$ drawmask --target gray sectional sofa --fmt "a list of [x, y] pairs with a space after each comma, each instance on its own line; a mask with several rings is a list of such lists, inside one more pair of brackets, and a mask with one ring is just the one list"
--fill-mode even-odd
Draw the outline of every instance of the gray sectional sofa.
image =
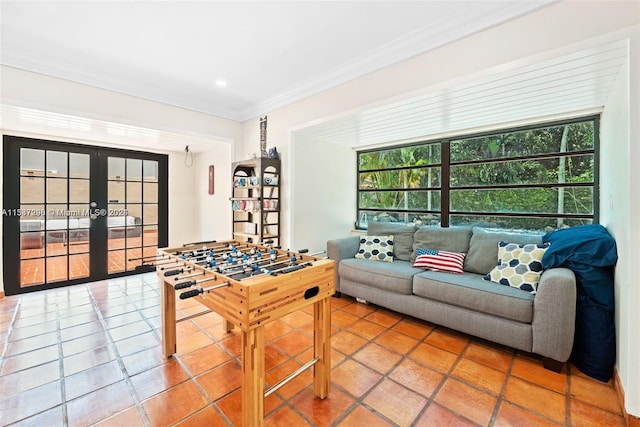
[[[571, 354], [575, 327], [576, 283], [574, 273], [566, 268], [556, 268], [543, 271], [536, 292], [532, 293], [513, 287], [501, 285], [482, 278], [497, 265], [499, 240], [522, 244], [541, 243], [541, 235], [502, 232], [478, 227], [422, 227], [393, 223], [370, 223], [367, 234], [373, 236], [394, 235], [393, 262], [355, 258], [361, 236], [353, 236], [327, 241], [327, 255], [336, 261], [336, 295], [345, 294], [408, 315], [517, 349], [542, 356], [544, 367], [558, 373]], [[458, 274], [414, 268], [415, 252], [419, 248], [465, 253], [464, 274]]]

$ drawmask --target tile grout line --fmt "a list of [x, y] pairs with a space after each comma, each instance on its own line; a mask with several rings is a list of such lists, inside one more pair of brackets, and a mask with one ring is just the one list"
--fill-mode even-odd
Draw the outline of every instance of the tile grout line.
[[[143, 423], [145, 427], [152, 427], [149, 419], [131, 381], [131, 378], [127, 372], [123, 361], [119, 351], [108, 328], [99, 305], [93, 294], [92, 290], [88, 286], [88, 292], [90, 297], [91, 303], [94, 307], [100, 323], [104, 331], [109, 338], [110, 343], [116, 355], [116, 360], [123, 376], [130, 394], [139, 413], [142, 417]], [[105, 420], [97, 420], [98, 423]]]
[[[456, 359], [447, 372], [443, 374], [443, 377], [439, 384], [435, 387], [431, 397], [429, 397], [427, 403], [421, 412], [416, 417], [412, 425], [415, 425], [420, 419], [431, 405], [439, 403], [434, 400], [438, 394], [442, 389], [447, 381], [452, 378], [451, 374], [459, 363], [464, 358], [464, 354], [470, 346], [472, 342], [470, 338], [457, 355]], [[477, 424], [463, 415], [455, 411], [451, 408], [440, 405], [442, 406], [452, 413], [472, 423]], [[437, 329], [437, 325], [434, 325], [433, 329], [425, 338], [425, 339]], [[432, 367], [426, 366], [428, 368], [434, 370]], [[462, 382], [464, 384], [470, 386], [472, 385]], [[472, 388], [476, 389], [478, 388], [474, 387]]]
[[[355, 399], [353, 403], [349, 406], [348, 410], [334, 421], [334, 425], [342, 421], [358, 407], [361, 406], [368, 409], [369, 411], [392, 425], [398, 425], [382, 413], [364, 402], [365, 399], [372, 393], [374, 389], [386, 379], [393, 381], [391, 378], [388, 378], [388, 373], [391, 372], [404, 361], [407, 355], [398, 354], [402, 356], [386, 373], [380, 373], [374, 369], [372, 370], [382, 377], [377, 381], [364, 393], [359, 397]], [[385, 330], [372, 337], [362, 346], [351, 354], [346, 355], [343, 361], [338, 365], [335, 368], [344, 364], [348, 360], [366, 367], [368, 369], [372, 369], [361, 362], [353, 358], [353, 355], [363, 348], [370, 344], [380, 345], [373, 341], [378, 338], [386, 332], [389, 331], [392, 326], [396, 325], [406, 318], [405, 316], [400, 317], [396, 322], [389, 326], [385, 326], [365, 318], [380, 310], [380, 307], [376, 306], [377, 308], [370, 313], [364, 316], [360, 316], [358, 320], [350, 324], [352, 324], [362, 320], [366, 320], [380, 326], [385, 328]], [[345, 331], [353, 334], [361, 338], [361, 336], [349, 330], [347, 326], [340, 326], [340, 331]], [[345, 394], [350, 395], [348, 391], [337, 385]], [[421, 342], [420, 341], [411, 349], [415, 349]]]
[[499, 412], [501, 408], [504, 401], [504, 394], [506, 391], [509, 380], [511, 377], [514, 364], [518, 353], [514, 352], [508, 368], [501, 388], [498, 394], [496, 404], [493, 411], [489, 422], [489, 426], [493, 426], [497, 420]]
[[[188, 381], [191, 381], [201, 394], [204, 396], [208, 403], [206, 406], [192, 413], [188, 414], [183, 418], [172, 424], [173, 425], [180, 424], [195, 414], [200, 412], [211, 406], [217, 411], [227, 425], [233, 427], [233, 424], [218, 406], [215, 401], [211, 398], [202, 385], [198, 382], [196, 378], [180, 358], [177, 354], [170, 357], [174, 358], [181, 368], [188, 375], [188, 379], [178, 384], [182, 384]], [[235, 391], [235, 389], [230, 392], [220, 397], [219, 400], [231, 394]], [[172, 388], [178, 385], [176, 383]]]
[[64, 369], [64, 356], [63, 347], [61, 326], [59, 306], [57, 298], [56, 299], [56, 330], [57, 334], [58, 358], [59, 372], [60, 380], [61, 400], [63, 424], [65, 427], [69, 425], [66, 391], [66, 385]]
[[571, 367], [570, 358], [566, 362], [567, 375], [566, 375], [565, 404], [566, 405], [565, 409], [566, 413], [565, 418], [565, 422], [567, 426], [571, 426], [571, 371]]
[[18, 302], [13, 309], [13, 313], [12, 318], [9, 322], [9, 326], [6, 336], [4, 340], [4, 346], [2, 354], [0, 356], [0, 372], [2, 372], [6, 358], [7, 353], [10, 341], [10, 337], [13, 332], [15, 323], [17, 319], [17, 316], [22, 302], [22, 298], [20, 295], [18, 298]]

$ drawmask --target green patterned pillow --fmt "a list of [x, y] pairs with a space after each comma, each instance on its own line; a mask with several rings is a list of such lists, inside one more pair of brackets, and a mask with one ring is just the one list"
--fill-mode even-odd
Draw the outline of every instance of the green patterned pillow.
[[377, 261], [392, 262], [393, 260], [393, 251], [394, 237], [393, 235], [381, 236], [367, 236], [361, 236], [358, 252], [355, 254], [355, 258], [375, 260]]
[[518, 288], [525, 291], [535, 293], [543, 270], [541, 259], [549, 245], [548, 243], [542, 244], [519, 244], [500, 241], [498, 244], [498, 262], [496, 267], [483, 278], [499, 284]]

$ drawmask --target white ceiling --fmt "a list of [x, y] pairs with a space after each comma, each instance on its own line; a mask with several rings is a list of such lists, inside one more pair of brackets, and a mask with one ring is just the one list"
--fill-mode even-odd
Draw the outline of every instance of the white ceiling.
[[[236, 120], [243, 121], [455, 40], [522, 15], [552, 2], [548, 0], [404, 1], [44, 1], [2, 1], [0, 5], [1, 27], [0, 62], [5, 65], [48, 75]], [[227, 87], [216, 86], [216, 79], [226, 80]]]

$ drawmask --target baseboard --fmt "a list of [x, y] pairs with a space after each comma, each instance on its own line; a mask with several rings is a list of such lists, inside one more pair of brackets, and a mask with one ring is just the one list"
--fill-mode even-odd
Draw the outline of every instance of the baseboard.
[[4, 291], [0, 291], [0, 299], [2, 299], [6, 296], [5, 295]]
[[617, 368], [614, 368], [614, 388], [616, 392], [619, 404], [622, 409], [625, 419], [625, 423], [627, 427], [640, 427], [640, 418], [633, 415], [628, 414], [626, 410], [625, 401], [624, 390], [618, 374]]

